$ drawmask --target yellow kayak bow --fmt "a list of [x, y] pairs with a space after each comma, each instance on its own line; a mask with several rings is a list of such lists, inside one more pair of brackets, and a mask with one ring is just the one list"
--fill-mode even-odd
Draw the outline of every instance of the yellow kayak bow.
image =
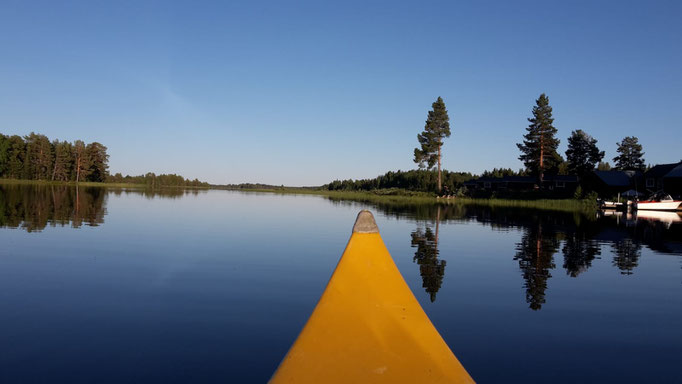
[[311, 316], [271, 379], [271, 383], [474, 383], [472, 379], [444, 341], [423, 310], [397, 268], [383, 242], [373, 216], [369, 211], [364, 210], [359, 213], [349, 242], [327, 286]]

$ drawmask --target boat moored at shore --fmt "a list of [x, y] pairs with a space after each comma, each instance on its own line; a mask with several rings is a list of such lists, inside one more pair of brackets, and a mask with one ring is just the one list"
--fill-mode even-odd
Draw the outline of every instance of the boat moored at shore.
[[679, 210], [681, 205], [682, 205], [682, 201], [678, 200], [673, 200], [672, 196], [662, 192], [660, 192], [653, 195], [646, 200], [642, 201], [636, 201], [634, 205], [637, 210], [645, 210], [668, 211], [674, 211]]

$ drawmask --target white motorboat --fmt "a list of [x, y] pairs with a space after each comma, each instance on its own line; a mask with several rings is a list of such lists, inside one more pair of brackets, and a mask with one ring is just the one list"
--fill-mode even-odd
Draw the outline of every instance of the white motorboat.
[[682, 204], [682, 201], [677, 200], [673, 200], [671, 196], [667, 194], [659, 192], [653, 195], [647, 200], [642, 201], [638, 201], [634, 204], [637, 210], [645, 210], [668, 211], [675, 211], [679, 209]]

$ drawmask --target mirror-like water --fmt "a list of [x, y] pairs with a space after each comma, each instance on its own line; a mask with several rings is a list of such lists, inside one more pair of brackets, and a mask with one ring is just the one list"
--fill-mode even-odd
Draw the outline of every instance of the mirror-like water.
[[311, 313], [346, 244], [357, 212], [364, 208], [373, 210], [384, 240], [405, 279], [448, 344], [473, 377], [479, 382], [520, 381], [549, 382], [656, 382], [677, 380], [682, 346], [682, 216], [678, 213], [623, 215], [597, 215], [454, 205], [441, 206], [377, 205], [337, 201], [321, 197], [210, 191], [145, 191], [0, 185], [0, 382], [118, 383], [123, 382], [266, 382]]

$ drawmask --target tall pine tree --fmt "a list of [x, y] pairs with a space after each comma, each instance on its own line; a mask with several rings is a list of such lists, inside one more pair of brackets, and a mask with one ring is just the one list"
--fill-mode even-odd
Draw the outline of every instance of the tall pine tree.
[[568, 139], [568, 147], [566, 154], [569, 172], [582, 177], [588, 172], [593, 170], [598, 163], [603, 159], [605, 152], [600, 150], [597, 146], [597, 140], [581, 130], [575, 130]]
[[51, 179], [59, 181], [70, 181], [72, 172], [74, 166], [72, 145], [68, 142], [55, 140], [53, 144], [55, 156]]
[[441, 151], [443, 143], [443, 139], [451, 136], [448, 112], [442, 98], [440, 96], [432, 105], [432, 110], [428, 112], [428, 116], [425, 125], [424, 131], [418, 135], [418, 139], [420, 147], [414, 149], [414, 162], [418, 164], [420, 168], [432, 169], [437, 163], [438, 175], [438, 192], [441, 192], [442, 188], [441, 159]]
[[88, 176], [90, 181], [100, 182], [104, 182], [108, 174], [108, 160], [109, 156], [106, 152], [108, 148], [98, 142], [94, 142], [86, 145], [86, 150], [87, 156], [90, 161], [89, 174]]
[[52, 168], [52, 147], [48, 138], [44, 135], [32, 132], [27, 136], [25, 136], [26, 150], [26, 162], [24, 165], [24, 171], [27, 178], [37, 180], [48, 180], [51, 174]]
[[26, 156], [26, 145], [22, 137], [14, 135], [8, 138], [9, 145], [8, 150], [6, 170], [6, 177], [18, 179], [24, 175], [24, 164]]
[[0, 133], [0, 177], [6, 177], [8, 167], [9, 149], [10, 143], [8, 137]]
[[524, 142], [516, 145], [522, 153], [519, 157], [531, 174], [537, 176], [541, 186], [545, 172], [551, 170], [555, 172], [562, 160], [561, 156], [556, 152], [560, 141], [555, 137], [557, 130], [553, 125], [552, 108], [549, 104], [549, 98], [543, 93], [536, 101], [536, 105], [532, 109], [533, 117], [527, 119], [530, 123], [526, 129], [528, 133], [524, 135]]
[[643, 171], [645, 168], [645, 161], [643, 157], [644, 153], [642, 151], [642, 145], [638, 143], [638, 138], [633, 136], [629, 137], [625, 137], [618, 145], [617, 151], [619, 155], [613, 158], [615, 165], [618, 170], [639, 170]]
[[85, 181], [90, 172], [91, 162], [86, 149], [84, 142], [80, 140], [76, 140], [72, 147], [72, 154], [74, 163], [75, 182]]

